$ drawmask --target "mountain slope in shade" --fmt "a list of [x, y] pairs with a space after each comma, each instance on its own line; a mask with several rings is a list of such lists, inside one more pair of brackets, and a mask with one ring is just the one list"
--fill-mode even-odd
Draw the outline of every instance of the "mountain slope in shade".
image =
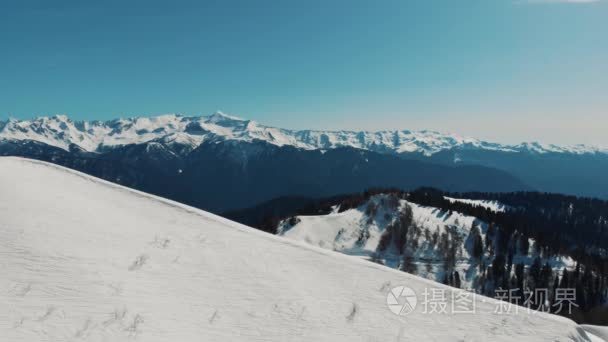
[[51, 164], [15, 158], [0, 158], [0, 308], [0, 336], [7, 341], [53, 341], [76, 340], [101, 341], [400, 341], [490, 341], [589, 341], [590, 336], [571, 321], [551, 315], [496, 315], [494, 300], [478, 301], [476, 314], [446, 315], [424, 315], [419, 308], [406, 316], [395, 316], [386, 306], [387, 291], [393, 286], [406, 285], [421, 294], [426, 287], [444, 287], [428, 281], [364, 261], [266, 234], [198, 210], [116, 185]]
[[440, 165], [422, 161], [404, 159], [396, 156], [348, 148], [333, 149], [326, 151], [298, 149], [290, 146], [277, 146], [261, 141], [250, 142], [240, 141], [205, 142], [193, 150], [182, 153], [188, 146], [172, 146], [159, 142], [152, 142], [122, 146], [103, 152], [84, 152], [73, 148], [71, 152], [34, 141], [0, 141], [0, 155], [19, 156], [47, 161], [81, 171], [100, 178], [217, 213], [251, 206], [279, 196], [296, 195], [311, 197], [321, 197], [361, 191], [371, 187], [400, 187], [408, 189], [424, 186], [432, 186], [453, 191], [510, 191], [530, 189], [527, 185], [505, 172], [473, 165], [455, 166]]
[[205, 141], [222, 140], [254, 141], [261, 140], [277, 146], [291, 146], [308, 150], [350, 147], [391, 154], [414, 153], [430, 156], [439, 152], [454, 149], [492, 151], [517, 153], [524, 152], [535, 154], [556, 153], [586, 154], [591, 153], [608, 153], [606, 149], [586, 145], [559, 146], [535, 142], [512, 145], [499, 144], [461, 136], [425, 130], [421, 131], [401, 130], [367, 131], [292, 130], [266, 126], [251, 120], [242, 119], [218, 112], [209, 116], [189, 117], [172, 114], [150, 117], [140, 117], [105, 121], [73, 121], [66, 116], [41, 117], [31, 120], [10, 120], [0, 123], [0, 139], [23, 140], [34, 140], [65, 149], [74, 144], [87, 151], [97, 151], [121, 145], [136, 144], [157, 140], [189, 145], [193, 148]]

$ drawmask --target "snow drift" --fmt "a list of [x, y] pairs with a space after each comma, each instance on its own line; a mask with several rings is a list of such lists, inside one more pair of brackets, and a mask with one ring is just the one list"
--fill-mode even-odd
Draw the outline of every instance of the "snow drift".
[[419, 309], [405, 316], [394, 315], [386, 306], [386, 297], [391, 287], [403, 285], [421, 294], [427, 287], [445, 288], [435, 283], [362, 260], [263, 233], [190, 207], [135, 191], [51, 164], [16, 158], [0, 158], [0, 341], [117, 341], [130, 340], [153, 341], [428, 341], [588, 341], [591, 337], [572, 321], [552, 315], [496, 315], [494, 300], [478, 298], [476, 314], [446, 315], [423, 314]]

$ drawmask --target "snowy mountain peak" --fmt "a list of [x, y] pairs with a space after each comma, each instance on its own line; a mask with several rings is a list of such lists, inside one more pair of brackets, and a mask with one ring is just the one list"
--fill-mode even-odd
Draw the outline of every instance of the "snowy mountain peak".
[[70, 121], [70, 120], [67, 115], [63, 114], [57, 114], [59, 115], [54, 115], [52, 118], [58, 121]]
[[229, 123], [233, 121], [246, 121], [248, 120], [239, 117], [228, 115], [220, 111], [216, 111], [215, 113], [207, 117], [206, 116], [206, 121], [212, 123]]
[[547, 153], [608, 153], [606, 149], [581, 145], [565, 147], [534, 142], [515, 145], [508, 145], [493, 143], [454, 134], [446, 134], [430, 130], [413, 131], [409, 130], [359, 131], [290, 130], [272, 127], [217, 111], [209, 116], [186, 117], [178, 114], [168, 114], [152, 117], [139, 117], [104, 121], [72, 121], [65, 115], [57, 115], [50, 117], [41, 117], [31, 120], [18, 120], [10, 119], [0, 123], [0, 139], [23, 140], [34, 140], [67, 150], [72, 143], [88, 151], [96, 151], [102, 148], [153, 141], [161, 141], [177, 134], [182, 137], [173, 141], [186, 140], [188, 145], [195, 143], [199, 144], [210, 139], [250, 141], [259, 140], [279, 146], [287, 145], [310, 150], [349, 147], [384, 153], [398, 154], [403, 153], [418, 153], [428, 156], [445, 150], [458, 149], [469, 150], [473, 149], [508, 152]]

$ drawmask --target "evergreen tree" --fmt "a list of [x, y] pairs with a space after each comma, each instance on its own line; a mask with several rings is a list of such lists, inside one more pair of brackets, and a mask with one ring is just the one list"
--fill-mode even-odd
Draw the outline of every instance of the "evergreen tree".
[[564, 268], [562, 273], [562, 277], [559, 286], [559, 288], [570, 288], [569, 273], [566, 268]]
[[461, 280], [460, 275], [458, 271], [455, 271], [453, 275], [454, 281], [453, 286], [457, 288], [461, 288]]
[[529, 271], [529, 275], [534, 288], [537, 288], [540, 281], [540, 277], [542, 264], [541, 261], [540, 257], [536, 257], [533, 262], [533, 263], [530, 267]]
[[528, 256], [530, 246], [529, 239], [523, 234], [520, 235], [519, 243], [519, 247], [520, 253], [524, 256]]

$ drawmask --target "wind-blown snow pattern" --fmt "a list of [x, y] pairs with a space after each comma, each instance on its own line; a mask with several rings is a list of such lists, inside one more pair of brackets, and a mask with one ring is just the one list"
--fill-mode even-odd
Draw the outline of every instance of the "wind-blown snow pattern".
[[427, 287], [447, 288], [426, 280], [368, 262], [261, 232], [193, 208], [129, 189], [51, 164], [16, 158], [0, 158], [0, 331], [0, 341], [26, 341], [358, 341], [590, 341], [583, 329], [567, 319], [545, 314], [526, 315], [494, 314], [494, 300], [478, 301], [475, 314], [434, 315], [421, 313], [420, 308], [405, 316], [394, 315], [386, 306], [387, 292], [394, 286], [408, 286], [419, 294]]
[[247, 120], [217, 112], [209, 116], [188, 117], [174, 114], [157, 116], [110, 120], [105, 122], [95, 121], [72, 121], [67, 116], [61, 115], [20, 121], [12, 119], [0, 123], [0, 139], [23, 140], [34, 140], [65, 149], [74, 144], [88, 151], [97, 151], [114, 146], [148, 142], [154, 140], [179, 143], [195, 147], [208, 140], [237, 140], [246, 141], [261, 140], [279, 146], [292, 146], [304, 149], [319, 149], [323, 150], [341, 147], [351, 147], [385, 153], [418, 153], [429, 156], [441, 151], [451, 149], [474, 149], [513, 152], [546, 153], [608, 153], [608, 149], [590, 146], [578, 145], [567, 147], [535, 143], [524, 143], [517, 145], [504, 145], [461, 136], [430, 131], [393, 130], [372, 132], [366, 131], [291, 130], [266, 126], [251, 120]]

